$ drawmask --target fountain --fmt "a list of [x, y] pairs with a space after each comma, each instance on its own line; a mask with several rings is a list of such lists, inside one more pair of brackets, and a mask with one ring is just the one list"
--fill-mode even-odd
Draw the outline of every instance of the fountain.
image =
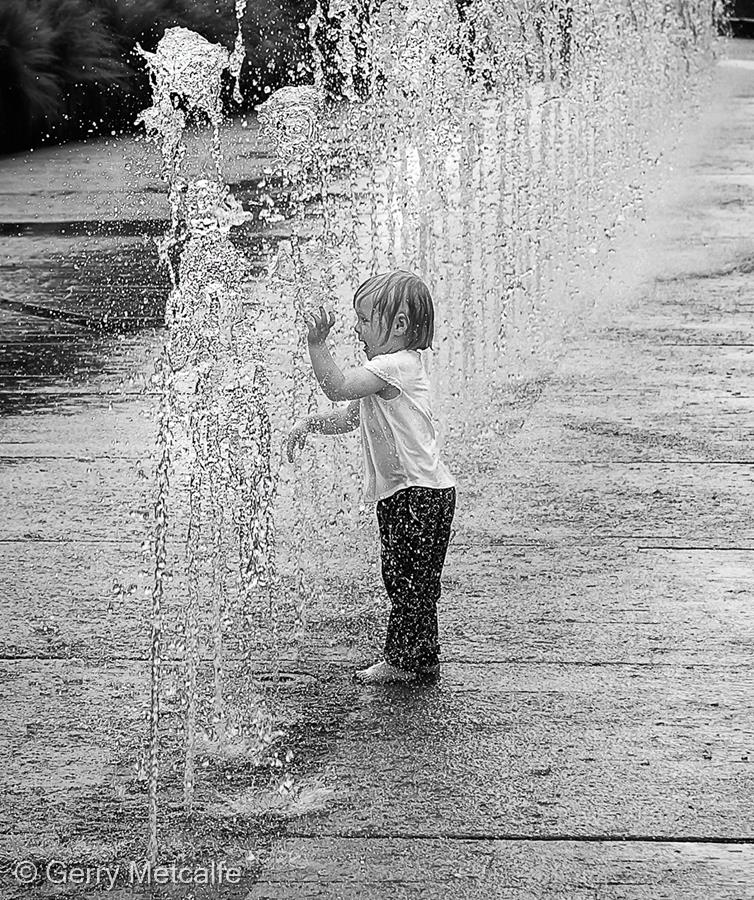
[[[155, 378], [159, 397], [159, 455], [154, 547], [151, 734], [149, 762], [149, 857], [157, 859], [162, 705], [169, 696], [162, 649], [170, 632], [183, 752], [183, 799], [188, 814], [194, 807], [196, 745], [270, 747], [275, 717], [252, 690], [252, 624], [259, 609], [267, 609], [270, 641], [293, 645], [321, 596], [333, 536], [349, 534], [350, 557], [364, 567], [373, 556], [359, 495], [358, 456], [350, 439], [318, 445], [292, 470], [281, 465], [278, 448], [288, 426], [320, 401], [308, 371], [303, 317], [309, 306], [334, 305], [340, 326], [351, 332], [350, 298], [358, 282], [385, 268], [411, 268], [427, 282], [435, 300], [438, 343], [429, 365], [438, 409], [447, 424], [450, 459], [462, 460], [494, 447], [496, 420], [515, 386], [540, 376], [563, 338], [595, 301], [612, 237], [639, 212], [658, 157], [704, 79], [714, 48], [714, 24], [701, 0], [648, 0], [638, 8], [629, 0], [552, 0], [551, 4], [501, 3], [490, 0], [334, 0], [318, 4], [308, 24], [314, 67], [313, 85], [284, 87], [259, 108], [259, 118], [279, 161], [267, 178], [279, 187], [267, 223], [278, 231], [265, 278], [257, 281], [229, 234], [248, 217], [222, 181], [220, 88], [224, 70], [237, 79], [244, 54], [239, 29], [245, 3], [238, 0], [239, 37], [232, 53], [184, 29], [169, 29], [148, 62], [155, 104], [141, 115], [149, 136], [159, 144], [171, 206], [171, 229], [158, 248], [173, 282], [166, 315], [167, 337]], [[185, 129], [193, 123], [210, 125], [212, 172], [185, 177]], [[183, 593], [169, 616], [166, 603], [169, 525], [186, 538]], [[174, 496], [182, 483], [189, 499], [183, 508]], [[212, 659], [211, 672], [204, 672], [204, 649]]]

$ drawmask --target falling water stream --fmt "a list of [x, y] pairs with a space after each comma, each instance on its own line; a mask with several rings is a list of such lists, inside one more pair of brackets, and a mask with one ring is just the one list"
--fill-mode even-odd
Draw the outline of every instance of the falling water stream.
[[[233, 54], [183, 28], [168, 29], [153, 55], [143, 51], [153, 83], [154, 105], [140, 115], [150, 138], [160, 146], [171, 207], [171, 227], [158, 249], [173, 284], [166, 310], [167, 337], [156, 372], [160, 399], [159, 455], [154, 548], [155, 560], [151, 650], [152, 684], [149, 766], [149, 858], [156, 861], [160, 744], [160, 717], [167, 543], [171, 512], [169, 492], [173, 473], [179, 468], [189, 486], [189, 509], [186, 536], [186, 597], [175, 647], [183, 666], [181, 699], [184, 713], [184, 806], [192, 812], [199, 695], [198, 677], [202, 658], [201, 621], [208, 612], [212, 668], [209, 726], [217, 742], [228, 740], [223, 665], [225, 634], [235, 623], [228, 598], [228, 543], [236, 548], [242, 605], [269, 582], [274, 569], [271, 508], [274, 485], [270, 470], [270, 430], [265, 401], [267, 391], [263, 352], [252, 328], [240, 333], [239, 323], [254, 312], [253, 294], [245, 287], [250, 264], [228, 239], [230, 229], [249, 218], [222, 181], [220, 142], [222, 74], [227, 70], [237, 81], [244, 54], [240, 26], [246, 0], [237, 0], [238, 36]], [[204, 177], [189, 179], [182, 175], [187, 150], [184, 135], [188, 126], [210, 126], [213, 170]]]
[[[283, 87], [260, 107], [259, 118], [277, 161], [260, 190], [278, 237], [264, 279], [252, 279], [249, 262], [229, 236], [248, 216], [223, 182], [220, 137], [222, 76], [227, 71], [237, 80], [244, 54], [240, 27], [246, 2], [237, 0], [238, 37], [232, 53], [183, 28], [168, 29], [154, 54], [143, 53], [152, 81], [155, 103], [140, 116], [149, 137], [159, 145], [171, 209], [171, 227], [158, 249], [173, 283], [166, 312], [167, 336], [154, 378], [160, 396], [151, 655], [152, 685], [149, 766], [149, 857], [157, 860], [162, 706], [166, 698], [163, 646], [169, 630], [182, 737], [184, 808], [194, 809], [197, 747], [247, 742], [251, 750], [271, 744], [274, 716], [251, 691], [255, 610], [268, 609], [271, 644], [282, 608], [291, 607], [293, 632], [304, 634], [308, 607], [322, 589], [326, 559], [335, 535], [356, 547], [367, 513], [359, 499], [358, 456], [349, 440], [318, 444], [292, 469], [282, 466], [277, 448], [288, 426], [321, 402], [306, 362], [305, 311], [323, 302], [336, 309], [338, 337], [351, 332], [351, 297], [356, 285], [374, 272], [405, 267], [424, 277], [435, 299], [437, 344], [428, 362], [439, 409], [459, 457], [494, 425], [494, 405], [513, 381], [534, 377], [552, 357], [554, 347], [596, 299], [613, 235], [636, 215], [668, 136], [689, 112], [715, 50], [714, 23], [702, 0], [495, 2], [491, 0], [334, 0], [318, 6], [308, 23], [314, 70], [313, 85]], [[187, 129], [210, 129], [206, 171], [189, 178], [184, 135]], [[185, 561], [169, 560], [170, 531], [185, 535]], [[183, 590], [167, 629], [166, 592], [169, 579]], [[343, 338], [349, 361], [359, 359], [355, 340]], [[185, 485], [186, 503], [176, 497], [176, 484]]]

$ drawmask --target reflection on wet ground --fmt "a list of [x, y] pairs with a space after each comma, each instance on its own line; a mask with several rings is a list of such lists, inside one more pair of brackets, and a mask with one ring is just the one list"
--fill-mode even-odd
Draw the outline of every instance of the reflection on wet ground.
[[[8, 258], [0, 266], [0, 305], [21, 315], [61, 320], [92, 330], [124, 330], [145, 325], [156, 325], [161, 322], [168, 282], [166, 276], [157, 265], [154, 241], [146, 235], [130, 237], [111, 237], [67, 236], [59, 233], [40, 236], [6, 238], [1, 242]], [[24, 323], [19, 320], [15, 336], [23, 335]], [[34, 324], [28, 323], [29, 330], [33, 332]]]
[[113, 335], [94, 332], [89, 328], [56, 319], [5, 309], [0, 307], [0, 415], [37, 411], [52, 408], [62, 412], [66, 406], [76, 407], [87, 397], [101, 394], [108, 400], [114, 395], [142, 389], [145, 371], [149, 368], [147, 360], [153, 352], [159, 330], [152, 328], [143, 328], [135, 335]]
[[[65, 398], [120, 389], [115, 381], [128, 384], [132, 372], [144, 373], [144, 358], [153, 351], [155, 329], [161, 329], [169, 284], [166, 271], [158, 263], [156, 243], [168, 227], [164, 185], [159, 178], [157, 159], [138, 140], [125, 139], [91, 144], [74, 144], [0, 161], [0, 395], [0, 414], [54, 406], [58, 409]], [[252, 273], [262, 274], [271, 248], [280, 237], [259, 215], [264, 208], [263, 191], [275, 195], [278, 186], [264, 181], [265, 151], [250, 149], [258, 137], [253, 128], [247, 132], [238, 123], [229, 130], [234, 140], [231, 188], [253, 217], [233, 234], [233, 240], [252, 263]]]
[[[162, 327], [169, 284], [166, 272], [158, 265], [155, 241], [148, 233], [130, 236], [64, 236], [60, 233], [0, 238], [0, 252], [4, 257], [0, 264], [0, 412], [20, 409], [28, 392], [28, 404], [38, 406], [45, 388], [92, 382], [92, 389], [100, 378], [124, 370], [118, 341], [102, 337], [146, 331], [144, 346], [150, 345], [149, 334]], [[247, 227], [232, 238], [252, 262], [252, 274], [260, 275], [277, 235], [262, 235]]]

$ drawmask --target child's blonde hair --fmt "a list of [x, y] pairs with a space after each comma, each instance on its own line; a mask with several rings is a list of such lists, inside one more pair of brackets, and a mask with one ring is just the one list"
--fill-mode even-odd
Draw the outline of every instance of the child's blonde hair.
[[434, 334], [434, 312], [433, 303], [428, 288], [419, 277], [408, 272], [399, 270], [391, 273], [373, 276], [360, 285], [354, 295], [354, 307], [359, 299], [372, 297], [372, 313], [377, 312], [388, 333], [392, 328], [396, 316], [403, 306], [409, 321], [406, 349], [422, 350], [431, 348]]

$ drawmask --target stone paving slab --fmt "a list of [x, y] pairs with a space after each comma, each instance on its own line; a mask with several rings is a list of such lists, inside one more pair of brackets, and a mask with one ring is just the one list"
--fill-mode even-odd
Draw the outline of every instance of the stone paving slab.
[[[675, 844], [667, 842], [578, 842], [555, 840], [539, 842], [521, 838], [513, 840], [484, 841], [423, 839], [353, 839], [346, 842], [324, 838], [283, 842], [276, 850], [277, 876], [253, 888], [249, 898], [268, 900], [280, 898], [352, 898], [372, 895], [382, 885], [393, 897], [423, 898], [440, 895], [447, 898], [516, 900], [566, 897], [570, 900], [624, 900], [646, 895], [661, 900], [680, 896], [694, 900], [738, 900], [742, 886], [754, 877], [754, 856], [750, 847], [727, 844]], [[426, 887], [431, 881], [436, 894]], [[586, 883], [584, 872], [591, 873]]]
[[[613, 470], [606, 464], [563, 464], [547, 467], [543, 464], [536, 472], [508, 472], [504, 480], [487, 473], [485, 487], [465, 485], [461, 498], [465, 506], [457, 525], [458, 536], [482, 544], [526, 533], [532, 537], [554, 540], [587, 534], [597, 537], [640, 537], [649, 542], [676, 536], [739, 547], [754, 540], [754, 526], [747, 509], [738, 500], [752, 489], [751, 465], [710, 466], [704, 470], [703, 490], [699, 486], [698, 466], [664, 463], [642, 466], [636, 463]], [[0, 525], [0, 540], [41, 539], [142, 541], [150, 537], [146, 521], [150, 492], [137, 463], [83, 459], [23, 460], [5, 468], [0, 500], [9, 518]], [[493, 488], [501, 502], [492, 520], [478, 502]], [[521, 502], [521, 496], [536, 489], [537, 503], [532, 508]], [[177, 495], [172, 506], [179, 521], [187, 505]], [[66, 519], [61, 519], [58, 503], [68, 509]]]
[[[262, 883], [245, 876], [238, 885], [223, 885], [221, 896], [227, 900], [286, 900], [290, 898], [330, 898], [345, 900], [369, 895], [381, 888], [388, 896], [405, 899], [436, 897], [436, 891], [453, 900], [541, 900], [563, 900], [630, 900], [647, 895], [656, 900], [672, 900], [680, 895], [691, 900], [741, 900], [741, 885], [751, 880], [752, 858], [749, 848], [727, 843], [693, 844], [634, 841], [603, 841], [533, 840], [523, 835], [509, 840], [358, 839], [297, 842], [289, 852], [286, 846], [272, 854], [260, 854], [260, 859], [276, 858], [281, 874]], [[134, 895], [134, 889], [118, 886], [114, 889], [49, 887], [39, 890], [39, 897], [84, 896], [89, 900], [126, 900]], [[28, 896], [28, 887], [9, 893], [9, 900]], [[584, 871], [595, 873], [589, 883], [584, 880]], [[348, 852], [338, 855], [344, 844]]]
[[[422, 693], [401, 686], [369, 694], [347, 681], [342, 670], [319, 671], [319, 679], [281, 704], [289, 713], [288, 730], [304, 729], [308, 753], [302, 755], [303, 775], [331, 789], [321, 814], [287, 822], [288, 834], [351, 835], [493, 836], [509, 833], [592, 835], [654, 835], [670, 838], [753, 838], [749, 810], [739, 799], [751, 792], [754, 733], [741, 723], [753, 715], [751, 678], [734, 667], [525, 664], [447, 663], [442, 686]], [[3, 680], [13, 686], [12, 702], [3, 703], [3, 744], [10, 763], [2, 775], [8, 790], [2, 833], [33, 834], [43, 820], [53, 824], [49, 803], [92, 803], [92, 798], [112, 796], [112, 784], [123, 777], [123, 753], [138, 744], [148, 688], [145, 665], [125, 661], [95, 665], [72, 660], [26, 661], [3, 661]], [[80, 712], [54, 733], [44, 726], [62, 702]], [[329, 723], [315, 744], [308, 730], [314, 720]], [[46, 798], [18, 820], [18, 812], [29, 804], [29, 794]], [[211, 800], [213, 792], [204, 787], [199, 795]], [[130, 808], [139, 801], [129, 792]]]
[[[0, 176], [0, 204], [5, 222], [26, 223], [75, 220], [95, 222], [108, 221], [164, 219], [170, 215], [163, 183], [160, 179], [157, 150], [143, 139], [136, 141], [127, 136], [81, 144], [74, 142], [4, 159]], [[260, 178], [270, 161], [269, 143], [261, 138], [259, 126], [253, 120], [245, 124], [239, 119], [223, 131], [223, 145], [227, 153], [223, 168], [230, 182], [243, 182]], [[206, 157], [199, 147], [199, 141], [208, 141], [204, 136], [188, 140], [187, 160], [200, 160]]]
[[[754, 634], [754, 613], [749, 602], [750, 554], [746, 551], [638, 551], [635, 545], [588, 548], [496, 547], [452, 551], [440, 617], [449, 661], [569, 662], [593, 665], [637, 663], [652, 665], [706, 665], [711, 654], [730, 663], [747, 663]], [[0, 544], [0, 579], [4, 585], [4, 606], [8, 620], [0, 641], [0, 656], [33, 658], [144, 658], [149, 630], [148, 608], [140, 601], [151, 582], [151, 562], [137, 545], [124, 546], [113, 543], [56, 543], [23, 541]], [[361, 660], [369, 648], [378, 653], [381, 630], [372, 623], [388, 614], [383, 597], [374, 597], [375, 571], [368, 589], [353, 590], [350, 575], [328, 580], [322, 601], [310, 603], [307, 615], [310, 638], [300, 652], [300, 663], [316, 668], [348, 659]], [[271, 654], [261, 638], [255, 645], [257, 658], [269, 662]]]

